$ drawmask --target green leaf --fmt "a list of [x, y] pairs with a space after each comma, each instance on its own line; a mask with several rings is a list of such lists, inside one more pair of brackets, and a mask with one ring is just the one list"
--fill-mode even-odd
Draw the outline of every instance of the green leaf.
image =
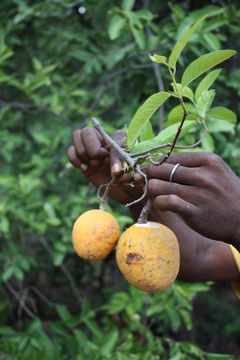
[[229, 109], [225, 107], [221, 106], [217, 106], [219, 107], [214, 107], [209, 110], [207, 114], [207, 117], [216, 119], [221, 120], [230, 121], [228, 122], [236, 123], [237, 121], [237, 117], [235, 113]]
[[[169, 121], [165, 122], [164, 127], [165, 128], [169, 126], [179, 122], [183, 117], [183, 109], [181, 105], [178, 105], [171, 110], [168, 115], [168, 120]], [[195, 120], [196, 118], [196, 109], [193, 104], [189, 103], [185, 103], [185, 106], [187, 110], [189, 113], [186, 118], [186, 120]]]
[[215, 146], [213, 138], [209, 132], [208, 133], [204, 139], [202, 143], [202, 148], [206, 151], [213, 152], [215, 148]]
[[[170, 126], [164, 129], [155, 137], [153, 139], [142, 142], [134, 146], [131, 150], [133, 153], [141, 151], [144, 151], [151, 148], [152, 147], [163, 144], [164, 143], [172, 141], [174, 138], [178, 129], [180, 122], [178, 123]], [[179, 139], [186, 133], [196, 125], [196, 121], [185, 121], [182, 130], [180, 134]]]
[[112, 329], [110, 333], [104, 336], [104, 340], [103, 344], [100, 349], [101, 355], [104, 356], [110, 355], [113, 351], [117, 343], [119, 335], [117, 328]]
[[173, 83], [171, 83], [171, 84], [173, 88], [174, 94], [178, 95], [179, 92], [180, 95], [185, 97], [191, 100], [193, 100], [194, 96], [193, 91], [192, 92], [191, 88], [187, 87], [187, 86], [183, 88], [181, 84], [179, 83], [176, 84], [178, 92], [177, 94], [177, 92], [175, 88]]
[[125, 25], [126, 23], [126, 19], [123, 17], [119, 15], [114, 15], [111, 19], [111, 20], [108, 27], [108, 34], [110, 39], [113, 40], [117, 39], [120, 35], [122, 29]]
[[154, 135], [151, 123], [149, 120], [145, 125], [140, 136], [140, 141], [144, 141], [150, 139], [154, 137]]
[[208, 73], [201, 81], [197, 87], [196, 91], [195, 92], [195, 100], [198, 101], [198, 99], [204, 91], [209, 89], [219, 75], [222, 70], [223, 69], [217, 69]]
[[212, 103], [214, 99], [215, 95], [215, 90], [205, 90], [201, 95], [198, 100], [196, 106], [197, 111], [199, 116], [205, 118], [206, 114]]
[[166, 92], [160, 92], [152, 95], [144, 102], [142, 106], [140, 106], [131, 121], [128, 128], [127, 139], [127, 143], [129, 148], [131, 148], [134, 144], [140, 135], [145, 125], [160, 106], [171, 96], [170, 93]]
[[131, 11], [133, 9], [135, 2], [135, 0], [123, 0], [122, 3], [122, 7], [123, 11]]
[[11, 278], [14, 274], [15, 276], [15, 268], [13, 265], [12, 267], [8, 267], [4, 272], [2, 276], [2, 279], [4, 282]]
[[210, 353], [205, 353], [206, 359], [209, 360], [234, 360], [233, 356], [231, 355], [224, 354]]
[[170, 55], [169, 60], [169, 66], [174, 69], [175, 69], [176, 63], [182, 51], [183, 50], [192, 34], [198, 27], [206, 17], [207, 16], [204, 16], [195, 23], [181, 38], [176, 44]]
[[219, 51], [214, 51], [207, 54], [205, 54], [201, 56], [188, 65], [183, 74], [181, 83], [184, 87], [190, 83], [205, 72], [236, 54], [237, 52], [233, 50], [217, 50]]
[[160, 56], [158, 55], [153, 53], [149, 53], [149, 58], [154, 62], [160, 64], [166, 64], [166, 57], [164, 56]]
[[190, 331], [192, 328], [192, 323], [190, 313], [184, 309], [180, 309], [180, 312], [183, 320], [188, 331]]
[[135, 39], [136, 42], [138, 46], [141, 50], [144, 50], [145, 46], [145, 35], [143, 30], [142, 29], [138, 29], [134, 26], [131, 26], [131, 30]]
[[216, 121], [216, 119], [208, 119], [207, 117], [207, 123], [208, 131], [211, 133], [228, 132], [234, 135], [235, 131], [235, 126], [233, 123], [226, 121], [222, 120], [220, 121]]
[[65, 255], [64, 253], [60, 252], [56, 252], [55, 254], [54, 252], [53, 258], [53, 262], [55, 266], [60, 266], [63, 262]]
[[203, 34], [203, 40], [204, 44], [208, 43], [208, 47], [210, 51], [213, 50], [220, 50], [221, 48], [221, 44], [216, 35], [215, 35], [211, 33], [207, 33]]

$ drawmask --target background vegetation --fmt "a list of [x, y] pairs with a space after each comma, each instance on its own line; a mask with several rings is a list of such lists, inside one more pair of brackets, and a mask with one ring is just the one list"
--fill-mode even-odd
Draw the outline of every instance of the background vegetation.
[[[239, 305], [230, 285], [192, 284], [177, 282], [166, 292], [153, 295], [148, 299], [144, 293], [128, 286], [119, 273], [113, 255], [103, 262], [88, 264], [74, 254], [71, 239], [72, 224], [78, 215], [86, 210], [98, 206], [95, 188], [89, 185], [78, 171], [69, 166], [66, 155], [73, 130], [88, 124], [91, 115], [101, 119], [105, 129], [110, 133], [128, 123], [138, 106], [151, 94], [170, 82], [164, 69], [160, 68], [160, 76], [157, 80], [153, 65], [147, 55], [150, 49], [167, 56], [178, 38], [197, 19], [206, 14], [210, 17], [193, 36], [181, 59], [181, 65], [185, 66], [196, 57], [208, 51], [228, 48], [240, 51], [240, 11], [237, 1], [153, 1], [59, 0], [2, 0], [0, 4], [1, 22], [0, 47], [0, 233], [1, 244], [0, 263], [0, 359], [78, 359], [173, 359], [229, 359], [240, 356], [240, 318]], [[240, 126], [218, 121], [203, 144], [203, 149], [218, 152], [240, 176]], [[227, 62], [215, 86], [217, 93], [215, 103], [226, 106], [239, 114], [240, 76], [239, 55]], [[122, 229], [132, 221], [125, 207], [110, 203], [108, 210], [113, 212], [120, 221]], [[163, 122], [170, 108], [166, 104], [160, 115]], [[154, 119], [154, 127], [159, 128], [159, 114]]]

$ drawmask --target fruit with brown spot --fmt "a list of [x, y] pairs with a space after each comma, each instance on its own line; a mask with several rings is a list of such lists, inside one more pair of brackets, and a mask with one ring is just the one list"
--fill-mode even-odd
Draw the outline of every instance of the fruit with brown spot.
[[73, 245], [76, 252], [80, 257], [86, 260], [93, 261], [100, 260], [108, 256], [115, 246], [119, 238], [120, 234], [120, 228], [118, 223], [116, 219], [109, 213], [102, 210], [94, 209], [96, 210], [90, 210], [84, 213], [78, 217], [74, 224], [72, 232]]
[[134, 224], [123, 233], [120, 238], [117, 245], [116, 258], [118, 266], [125, 279], [135, 287], [148, 292], [162, 291], [169, 287], [176, 278], [179, 271], [180, 259], [179, 247], [177, 239], [174, 233], [167, 227], [161, 224], [154, 222], [149, 222], [145, 224]]

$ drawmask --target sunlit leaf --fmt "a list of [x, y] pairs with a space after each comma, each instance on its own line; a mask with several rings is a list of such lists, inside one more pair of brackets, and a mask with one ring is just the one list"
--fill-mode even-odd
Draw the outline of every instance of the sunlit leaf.
[[195, 23], [181, 38], [176, 44], [170, 55], [169, 60], [169, 65], [171, 68], [175, 68], [176, 63], [181, 53], [188, 41], [192, 34], [198, 27], [206, 17], [207, 16], [204, 16]]
[[195, 100], [198, 101], [198, 99], [204, 91], [209, 89], [219, 75], [222, 70], [221, 69], [217, 69], [208, 73], [201, 81], [197, 87], [196, 91], [195, 92]]
[[127, 139], [127, 143], [129, 148], [131, 148], [140, 135], [144, 127], [147, 122], [160, 106], [170, 97], [170, 93], [166, 92], [160, 92], [152, 95], [144, 102], [142, 106], [140, 106], [131, 121], [128, 128]]
[[190, 83], [205, 72], [224, 61], [236, 54], [236, 51], [232, 50], [217, 50], [219, 51], [214, 51], [207, 54], [205, 54], [198, 58], [188, 65], [183, 74], [181, 83], [184, 87]]

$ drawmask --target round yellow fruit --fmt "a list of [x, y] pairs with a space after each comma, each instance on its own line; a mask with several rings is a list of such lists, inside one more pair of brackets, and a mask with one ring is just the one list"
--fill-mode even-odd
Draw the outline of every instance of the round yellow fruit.
[[112, 251], [116, 244], [119, 238], [120, 234], [120, 228], [118, 223], [116, 219], [110, 214], [102, 210], [94, 209], [96, 210], [90, 210], [84, 213], [78, 217], [74, 224], [72, 232], [73, 245], [76, 252], [80, 257], [87, 260], [92, 261], [100, 260], [106, 257]]
[[179, 245], [175, 234], [167, 227], [161, 224], [154, 222], [149, 222], [145, 224], [135, 224], [128, 228], [121, 236], [117, 245], [116, 258], [118, 266], [125, 279], [135, 287], [148, 292], [162, 291], [169, 287], [176, 278], [179, 271], [180, 261]]

